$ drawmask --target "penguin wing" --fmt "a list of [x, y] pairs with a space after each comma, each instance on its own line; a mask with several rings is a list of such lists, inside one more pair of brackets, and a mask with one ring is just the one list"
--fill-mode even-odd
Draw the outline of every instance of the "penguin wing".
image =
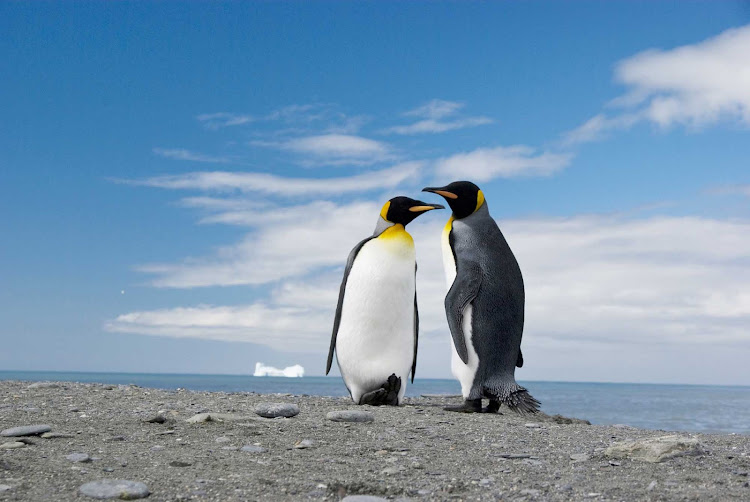
[[445, 308], [449, 326], [456, 351], [464, 364], [468, 364], [468, 353], [463, 328], [464, 311], [477, 296], [481, 287], [482, 275], [479, 264], [473, 261], [463, 260], [458, 264], [456, 277], [445, 299]]
[[[414, 377], [416, 368], [417, 360], [418, 339], [419, 325], [419, 319], [416, 288], [415, 287], [414, 304], [414, 350], [413, 361], [411, 371], [411, 382], [414, 383]], [[415, 262], [415, 278], [416, 276], [417, 266]]]
[[376, 237], [377, 236], [371, 236], [361, 241], [353, 248], [348, 257], [339, 293], [332, 334], [327, 361], [326, 374], [327, 375], [331, 369], [336, 342], [341, 319], [342, 310], [347, 280], [355, 259], [361, 249], [367, 242]]

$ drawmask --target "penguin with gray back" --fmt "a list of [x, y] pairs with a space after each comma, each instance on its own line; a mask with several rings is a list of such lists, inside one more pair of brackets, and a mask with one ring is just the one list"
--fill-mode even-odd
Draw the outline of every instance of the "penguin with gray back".
[[382, 207], [374, 233], [357, 244], [349, 255], [340, 289], [327, 361], [326, 374], [330, 371], [335, 353], [340, 372], [354, 402], [358, 404], [383, 405], [399, 405], [403, 399], [409, 372], [414, 379], [418, 342], [418, 316], [415, 279], [416, 269], [416, 257], [413, 239], [405, 230], [406, 225], [425, 212], [444, 207], [401, 196], [389, 200]]
[[483, 193], [475, 184], [467, 181], [456, 181], [444, 187], [427, 187], [422, 190], [435, 193], [445, 198], [453, 212], [443, 232], [443, 258], [449, 290], [445, 299], [446, 314], [453, 341], [452, 372], [461, 382], [464, 404], [445, 408], [450, 411], [471, 412], [482, 412], [482, 398], [488, 398], [490, 402], [485, 412], [496, 412], [502, 403], [518, 413], [536, 413], [540, 403], [515, 381], [515, 368], [524, 365], [520, 346], [523, 330], [525, 297], [523, 279], [517, 261], [496, 222], [490, 215]]

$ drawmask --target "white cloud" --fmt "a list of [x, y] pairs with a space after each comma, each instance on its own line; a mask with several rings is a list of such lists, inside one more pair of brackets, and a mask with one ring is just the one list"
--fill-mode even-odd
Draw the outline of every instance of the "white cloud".
[[385, 169], [370, 171], [353, 176], [333, 178], [288, 178], [265, 173], [247, 172], [211, 171], [195, 172], [177, 175], [160, 176], [141, 180], [125, 181], [131, 184], [179, 190], [232, 191], [259, 193], [271, 195], [296, 197], [305, 196], [333, 195], [362, 192], [378, 189], [392, 188], [406, 181], [417, 177], [423, 166], [422, 162], [405, 162]]
[[152, 151], [157, 155], [167, 158], [197, 162], [210, 163], [229, 163], [230, 159], [226, 157], [209, 155], [195, 152], [185, 149], [177, 149], [155, 148]]
[[577, 128], [563, 135], [563, 143], [570, 144], [600, 140], [610, 131], [628, 129], [640, 122], [650, 122], [662, 128], [677, 125], [700, 127], [724, 121], [737, 121], [750, 126], [750, 24], [742, 27], [728, 30], [716, 36], [695, 44], [687, 45], [668, 50], [653, 49], [642, 52], [617, 63], [615, 70], [615, 80], [628, 88], [625, 94], [613, 100], [610, 105], [623, 111], [606, 114], [598, 114]]
[[215, 130], [222, 128], [247, 124], [253, 122], [257, 119], [251, 115], [225, 112], [217, 112], [219, 113], [203, 114], [199, 115], [195, 118], [204, 124], [206, 128]]
[[152, 282], [155, 287], [186, 288], [214, 286], [251, 285], [271, 283], [287, 278], [301, 277], [326, 267], [334, 267], [344, 263], [351, 248], [360, 240], [371, 234], [379, 213], [380, 205], [376, 203], [362, 202], [340, 205], [330, 202], [321, 201], [309, 204], [259, 212], [244, 212], [232, 211], [218, 214], [210, 218], [211, 222], [229, 223], [254, 227], [253, 231], [236, 244], [220, 248], [213, 256], [202, 258], [192, 258], [176, 264], [153, 264], [140, 266], [137, 270], [157, 276]]
[[615, 73], [616, 80], [631, 88], [619, 102], [631, 106], [641, 106], [647, 119], [662, 126], [668, 126], [676, 123], [700, 126], [724, 119], [738, 119], [750, 125], [750, 24], [742, 27], [728, 30], [714, 37], [696, 44], [683, 46], [668, 50], [647, 50], [618, 63]]
[[451, 130], [455, 130], [487, 124], [494, 121], [487, 117], [475, 117], [455, 118], [451, 120], [442, 120], [456, 114], [460, 109], [464, 107], [464, 104], [456, 102], [435, 99], [413, 110], [408, 111], [403, 115], [420, 117], [423, 119], [411, 124], [395, 126], [385, 129], [383, 132], [387, 134], [391, 133], [405, 135], [409, 135], [427, 133], [439, 133]]
[[440, 179], [449, 181], [457, 179], [472, 179], [479, 182], [499, 178], [505, 178], [525, 176], [546, 176], [563, 169], [570, 164], [573, 155], [569, 153], [537, 153], [533, 148], [521, 145], [506, 147], [482, 148], [441, 159], [436, 163], [436, 173]]
[[345, 134], [330, 133], [320, 135], [306, 136], [280, 141], [272, 141], [258, 140], [252, 141], [251, 145], [264, 147], [275, 148], [295, 153], [300, 156], [300, 164], [313, 166], [322, 165], [334, 166], [341, 165], [367, 165], [395, 159], [396, 157], [388, 146], [384, 143], [363, 137]]

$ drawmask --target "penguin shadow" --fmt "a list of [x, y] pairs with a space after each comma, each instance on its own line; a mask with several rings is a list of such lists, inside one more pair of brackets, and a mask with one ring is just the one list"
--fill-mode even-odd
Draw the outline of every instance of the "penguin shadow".
[[359, 404], [363, 405], [380, 406], [387, 405], [394, 406], [398, 406], [398, 397], [402, 383], [401, 378], [396, 376], [395, 373], [388, 377], [388, 378], [384, 384], [379, 388], [364, 394], [362, 396]]

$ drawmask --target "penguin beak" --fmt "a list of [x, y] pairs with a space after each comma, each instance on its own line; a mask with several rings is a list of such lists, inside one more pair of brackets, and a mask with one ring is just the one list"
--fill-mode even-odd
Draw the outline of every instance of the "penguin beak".
[[425, 187], [422, 191], [434, 193], [439, 195], [447, 199], [457, 199], [458, 197], [457, 195], [444, 189], [443, 187]]
[[416, 201], [416, 205], [409, 207], [409, 212], [424, 212], [436, 209], [444, 209], [444, 206], [439, 204], [430, 204], [420, 201]]

